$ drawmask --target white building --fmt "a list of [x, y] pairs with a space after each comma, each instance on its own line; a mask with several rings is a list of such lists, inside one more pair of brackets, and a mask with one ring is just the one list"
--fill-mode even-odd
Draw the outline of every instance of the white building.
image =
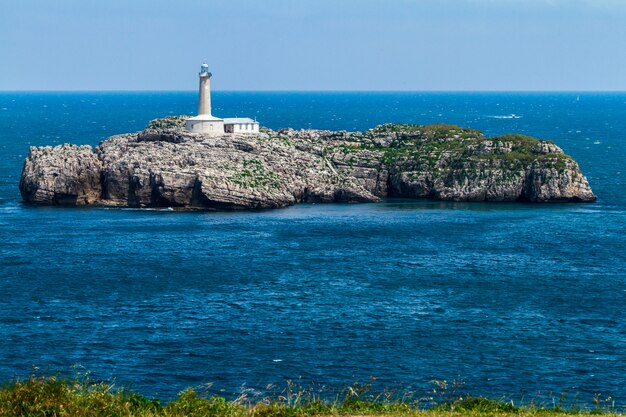
[[224, 128], [225, 133], [259, 133], [259, 122], [249, 118], [223, 118]]
[[222, 135], [226, 133], [249, 134], [259, 133], [259, 123], [255, 120], [248, 118], [227, 118], [223, 119], [216, 117], [211, 114], [211, 103], [210, 80], [212, 75], [208, 70], [208, 65], [203, 62], [199, 75], [199, 94], [198, 115], [187, 119], [185, 123], [186, 130], [191, 132], [212, 135]]

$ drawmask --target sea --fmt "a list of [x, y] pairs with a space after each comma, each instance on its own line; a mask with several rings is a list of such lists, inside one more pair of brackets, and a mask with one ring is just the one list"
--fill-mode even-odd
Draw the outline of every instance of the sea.
[[213, 113], [225, 117], [253, 117], [269, 128], [366, 130], [383, 123], [451, 123], [482, 130], [487, 136], [518, 132], [553, 141], [577, 160], [599, 200], [589, 204], [458, 203], [393, 199], [371, 204], [303, 204], [276, 210], [245, 212], [183, 212], [142, 209], [31, 207], [22, 204], [18, 188], [21, 169], [30, 146], [70, 143], [96, 145], [111, 135], [141, 130], [152, 118], [196, 113], [197, 92], [0, 92], [0, 381], [23, 378], [31, 374], [90, 375], [167, 401], [187, 387], [208, 387], [224, 395], [296, 381], [333, 390], [356, 382], [429, 395], [436, 381], [447, 381], [461, 392], [517, 400], [562, 396], [591, 404], [597, 398], [626, 406], [626, 93], [218, 92], [213, 93]]

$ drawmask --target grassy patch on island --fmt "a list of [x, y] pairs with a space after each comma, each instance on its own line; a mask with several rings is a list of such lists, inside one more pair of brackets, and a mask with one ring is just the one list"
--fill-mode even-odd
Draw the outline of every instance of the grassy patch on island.
[[257, 158], [243, 160], [243, 168], [235, 173], [231, 180], [236, 184], [242, 187], [250, 189], [262, 189], [267, 190], [272, 189], [276, 189], [280, 187], [280, 181], [277, 175], [272, 170], [267, 170], [262, 162]]

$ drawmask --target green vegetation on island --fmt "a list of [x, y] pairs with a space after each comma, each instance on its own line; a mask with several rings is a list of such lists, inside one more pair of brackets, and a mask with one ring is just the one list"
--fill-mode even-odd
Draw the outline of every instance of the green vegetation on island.
[[[484, 164], [490, 161], [497, 163], [497, 168], [502, 169], [520, 170], [536, 161], [556, 169], [560, 174], [567, 169], [567, 161], [572, 161], [571, 157], [565, 154], [551, 141], [543, 141], [526, 135], [516, 134], [509, 134], [488, 138], [480, 131], [449, 124], [420, 125], [414, 124], [384, 124], [365, 132], [347, 133], [338, 139], [347, 143], [332, 143], [326, 147], [327, 152], [335, 148], [344, 153], [353, 153], [365, 151], [382, 152], [382, 161], [387, 165], [401, 164], [407, 162], [414, 164], [418, 162], [432, 169], [440, 169], [444, 175], [452, 169], [457, 169], [469, 164]], [[375, 138], [388, 137], [391, 133], [393, 139], [387, 143], [382, 143]]]
[[245, 188], [256, 188], [267, 189], [278, 188], [280, 185], [280, 181], [278, 177], [274, 172], [266, 170], [263, 163], [257, 158], [244, 160], [242, 164], [243, 166], [242, 171], [236, 171], [231, 179], [236, 184]]
[[303, 387], [289, 381], [283, 390], [267, 387], [268, 395], [251, 389], [242, 389], [240, 393], [231, 399], [206, 393], [201, 389], [188, 389], [180, 393], [176, 399], [166, 402], [146, 397], [127, 389], [117, 387], [114, 383], [92, 381], [88, 375], [73, 379], [63, 379], [51, 376], [33, 376], [23, 381], [15, 380], [4, 384], [0, 389], [0, 416], [23, 417], [219, 417], [282, 417], [345, 416], [406, 416], [435, 417], [470, 416], [474, 417], [493, 416], [545, 417], [598, 415], [607, 416], [620, 416], [624, 410], [616, 407], [610, 397], [595, 396], [592, 406], [582, 406], [568, 402], [564, 395], [545, 403], [532, 400], [528, 403], [517, 403], [511, 400], [498, 400], [459, 394], [457, 382], [434, 381], [435, 387], [427, 395], [418, 397], [414, 394], [389, 391], [375, 392], [369, 384], [354, 384], [334, 393], [330, 393], [319, 387]]

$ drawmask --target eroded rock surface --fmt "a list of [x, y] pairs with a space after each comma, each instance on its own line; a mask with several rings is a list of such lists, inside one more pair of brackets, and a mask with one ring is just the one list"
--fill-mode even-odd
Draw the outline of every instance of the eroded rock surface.
[[93, 152], [89, 146], [67, 146], [31, 148], [23, 168], [20, 190], [26, 203], [69, 205], [97, 204], [130, 207], [172, 207], [222, 210], [276, 208], [303, 202], [375, 202], [384, 197], [427, 198], [454, 201], [528, 201], [533, 202], [594, 201], [595, 197], [577, 163], [553, 143], [519, 135], [485, 138], [479, 131], [448, 125], [382, 125], [365, 132], [342, 132], [285, 129], [278, 131], [265, 129], [258, 135], [250, 136], [226, 134], [220, 137], [210, 137], [186, 132], [182, 127], [183, 117], [155, 120], [142, 132], [111, 137], [100, 144]]
[[102, 199], [102, 194], [100, 173], [102, 168], [101, 160], [93, 152], [91, 146], [66, 145], [53, 147], [32, 147], [25, 161], [19, 186], [23, 198], [25, 202], [36, 204], [82, 205], [99, 203]]

